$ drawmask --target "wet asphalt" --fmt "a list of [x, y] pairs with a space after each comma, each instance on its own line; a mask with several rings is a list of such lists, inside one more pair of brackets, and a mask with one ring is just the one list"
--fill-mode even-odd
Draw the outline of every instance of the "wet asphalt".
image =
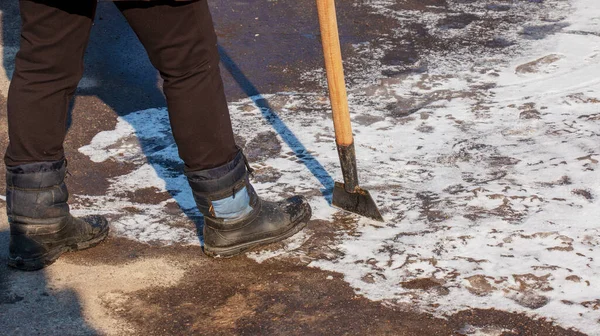
[[[60, 272], [44, 271], [26, 274], [7, 269], [2, 261], [7, 256], [8, 226], [5, 217], [0, 224], [0, 328], [5, 335], [94, 335], [99, 334], [138, 335], [357, 335], [462, 335], [467, 325], [502, 331], [497, 335], [582, 335], [554, 325], [546, 320], [535, 320], [519, 314], [494, 310], [467, 310], [443, 319], [405, 309], [390, 308], [356, 295], [340, 275], [308, 267], [301, 261], [269, 261], [261, 264], [244, 257], [222, 260], [207, 259], [198, 246], [166, 246], [140, 243], [113, 236], [95, 249], [63, 257], [56, 267]], [[212, 1], [211, 6], [223, 58], [231, 66], [222, 66], [222, 73], [228, 100], [233, 101], [257, 93], [326, 91], [319, 83], [301, 82], [301, 74], [322, 66], [316, 7], [312, 1], [249, 0], [245, 1]], [[111, 162], [96, 164], [76, 149], [88, 143], [97, 132], [114, 128], [117, 116], [148, 108], [165, 106], [158, 77], [134, 34], [111, 3], [101, 1], [87, 54], [84, 84], [79, 89], [72, 113], [72, 124], [66, 143], [72, 176], [68, 182], [73, 194], [102, 195], [108, 186], [107, 179], [127, 173], [134, 168], [130, 165]], [[395, 27], [395, 21], [369, 12], [359, 1], [337, 1], [343, 54], [352, 57], [351, 44], [374, 40]], [[114, 282], [130, 275], [136, 264], [145, 260], [162, 260], [184, 274], [169, 284], [104, 289], [83, 275], [114, 267], [112, 276], [102, 277], [103, 281]], [[434, 37], [421, 34], [415, 25], [416, 42], [386, 55], [385, 63], [416, 63], [421, 52], [436, 42]], [[18, 45], [17, 1], [2, 1], [2, 46], [14, 48]], [[314, 234], [305, 247], [316, 257], [324, 257], [323, 249], [334, 239], [337, 226], [313, 220], [308, 227]], [[445, 0], [398, 1], [398, 6], [420, 9], [444, 10]], [[0, 147], [6, 147], [6, 97], [0, 94]], [[443, 291], [443, 284], [422, 281], [411, 286], [421, 286], [423, 291]], [[150, 193], [130, 196], [148, 202], [167, 196]], [[139, 270], [135, 272], [148, 273], [148, 277], [161, 275], [161, 269]], [[5, 71], [10, 75], [11, 60], [8, 51], [4, 60]]]

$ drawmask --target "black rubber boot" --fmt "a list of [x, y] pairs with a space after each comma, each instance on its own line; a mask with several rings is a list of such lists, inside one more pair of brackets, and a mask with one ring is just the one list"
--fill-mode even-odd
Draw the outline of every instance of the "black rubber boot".
[[[262, 200], [257, 196], [248, 179], [248, 174], [252, 172], [240, 150], [234, 160], [220, 167], [211, 169], [185, 173], [192, 189], [197, 206], [204, 216], [204, 251], [209, 256], [219, 256], [226, 257], [233, 256], [255, 247], [279, 241], [290, 237], [304, 228], [311, 216], [311, 209], [306, 199], [300, 196], [296, 196], [277, 202], [271, 202]], [[233, 218], [219, 218], [215, 206], [218, 202], [233, 196], [247, 198], [247, 211], [241, 216]], [[244, 189], [248, 194], [240, 196]]]
[[10, 237], [8, 265], [23, 270], [38, 270], [53, 263], [63, 252], [82, 250], [96, 245], [106, 238], [108, 231], [108, 224], [105, 218], [101, 216], [89, 216], [81, 219], [71, 216], [67, 202], [68, 192], [64, 180], [66, 173], [66, 161], [32, 163], [6, 168], [6, 190], [7, 212], [10, 229]]

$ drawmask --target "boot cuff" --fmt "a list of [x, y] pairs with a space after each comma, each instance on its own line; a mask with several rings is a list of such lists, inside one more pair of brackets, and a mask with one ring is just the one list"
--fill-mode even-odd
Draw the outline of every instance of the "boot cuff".
[[31, 163], [15, 166], [6, 166], [6, 181], [7, 187], [13, 187], [25, 189], [47, 188], [48, 187], [55, 186], [63, 182], [66, 172], [66, 160], [63, 160], [56, 161]]
[[196, 193], [210, 193], [208, 194], [219, 193], [228, 190], [230, 193], [235, 185], [246, 178], [247, 174], [243, 153], [240, 150], [233, 160], [221, 166], [205, 170], [186, 172], [186, 176], [192, 189]]

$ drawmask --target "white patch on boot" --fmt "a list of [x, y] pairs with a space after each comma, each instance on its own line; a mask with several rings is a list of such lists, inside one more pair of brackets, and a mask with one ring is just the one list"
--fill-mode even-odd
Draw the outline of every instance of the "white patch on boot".
[[230, 221], [239, 219], [245, 216], [251, 212], [253, 208], [249, 204], [250, 198], [247, 191], [246, 186], [232, 196], [220, 200], [212, 201], [215, 217], [226, 221]]

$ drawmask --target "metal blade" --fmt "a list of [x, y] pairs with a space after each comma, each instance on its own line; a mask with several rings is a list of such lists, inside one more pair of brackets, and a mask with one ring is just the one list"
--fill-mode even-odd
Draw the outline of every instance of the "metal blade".
[[376, 204], [368, 191], [357, 186], [354, 193], [347, 192], [344, 187], [344, 183], [335, 182], [335, 184], [333, 192], [332, 203], [335, 207], [370, 218], [383, 222], [384, 221], [378, 209]]

